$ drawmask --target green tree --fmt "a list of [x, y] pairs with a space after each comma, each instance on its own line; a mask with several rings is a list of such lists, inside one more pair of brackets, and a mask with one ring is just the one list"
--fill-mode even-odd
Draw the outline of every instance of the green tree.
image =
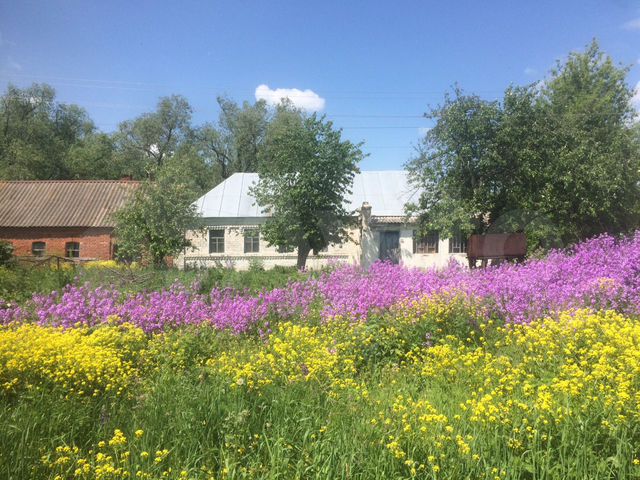
[[116, 213], [116, 234], [118, 245], [118, 257], [126, 259], [149, 258], [154, 266], [160, 268], [165, 266], [167, 257], [174, 256], [191, 245], [185, 236], [187, 230], [197, 230], [200, 226], [199, 216], [193, 202], [197, 195], [194, 183], [188, 179], [177, 164], [159, 171], [154, 181], [147, 179], [136, 192], [131, 201]]
[[258, 170], [259, 155], [270, 119], [270, 114], [264, 101], [258, 101], [254, 104], [245, 101], [241, 106], [226, 97], [218, 97], [220, 112], [217, 126], [209, 123], [199, 129], [198, 136], [201, 154], [214, 169], [220, 181], [225, 179], [235, 172], [254, 172]]
[[308, 117], [288, 103], [284, 103], [277, 108], [273, 121], [268, 126], [259, 164], [259, 183], [251, 189], [259, 205], [270, 215], [262, 231], [264, 238], [271, 244], [284, 249], [297, 249], [297, 268], [304, 268], [310, 251], [320, 251], [330, 243], [341, 242], [348, 238], [347, 227], [353, 214], [345, 208], [344, 199], [349, 192], [360, 161], [363, 157], [360, 146], [341, 139], [341, 130], [335, 130], [332, 123], [314, 114]]
[[83, 109], [75, 105], [62, 104], [55, 100], [55, 90], [46, 84], [34, 84], [30, 87], [22, 89], [9, 85], [5, 94], [0, 97], [0, 177], [6, 179], [63, 179], [76, 177], [73, 167], [68, 164], [68, 157], [71, 150], [89, 139], [96, 133], [95, 126]]
[[543, 88], [540, 101], [552, 140], [545, 175], [548, 180], [541, 192], [539, 203], [542, 210], [552, 212], [566, 241], [574, 241], [603, 232], [622, 232], [637, 226], [638, 208], [640, 196], [638, 171], [640, 164], [640, 157], [630, 126], [636, 113], [630, 101], [634, 93], [625, 80], [629, 69], [616, 66], [610, 57], [600, 50], [595, 40], [583, 53], [571, 53], [566, 63], [557, 65]]
[[192, 108], [184, 97], [177, 95], [160, 98], [155, 112], [144, 114], [133, 120], [122, 122], [114, 137], [119, 162], [128, 174], [136, 178], [143, 178], [158, 171], [168, 159], [186, 145], [193, 141], [193, 130], [191, 124]]
[[74, 143], [67, 153], [65, 162], [69, 172], [70, 177], [76, 179], [119, 179], [128, 174], [121, 164], [117, 162], [114, 153], [114, 145], [112, 139], [108, 134], [97, 132], [87, 136], [81, 141]]
[[467, 232], [481, 230], [487, 222], [486, 212], [494, 212], [496, 200], [501, 190], [494, 185], [496, 167], [492, 150], [497, 137], [502, 113], [498, 102], [488, 102], [474, 95], [464, 95], [460, 89], [456, 88], [453, 96], [445, 95], [444, 105], [432, 110], [426, 117], [437, 119], [436, 125], [428, 131], [419, 151], [419, 156], [407, 165], [413, 180], [424, 189], [418, 205], [411, 206], [413, 212], [418, 211], [421, 215], [426, 229], [452, 233], [456, 228]]
[[467, 233], [483, 233], [489, 231], [526, 231], [532, 247], [571, 243], [602, 232], [624, 232], [637, 226], [640, 196], [640, 154], [631, 126], [634, 113], [630, 103], [632, 91], [625, 81], [627, 69], [615, 66], [594, 41], [583, 53], [572, 53], [564, 64], [559, 64], [544, 83], [521, 87], [509, 87], [501, 101], [487, 101], [456, 89], [453, 96], [446, 95], [444, 104], [434, 109], [427, 116], [437, 121], [419, 147], [418, 155], [407, 163], [412, 181], [424, 191], [416, 205], [410, 206], [409, 213], [419, 213], [423, 230], [437, 229], [448, 235], [459, 229]]

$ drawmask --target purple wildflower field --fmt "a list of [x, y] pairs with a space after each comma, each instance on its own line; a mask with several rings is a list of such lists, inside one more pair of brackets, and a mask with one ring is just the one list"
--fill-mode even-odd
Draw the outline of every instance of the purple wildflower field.
[[228, 289], [215, 289], [207, 295], [197, 294], [190, 288], [179, 284], [162, 291], [127, 295], [113, 288], [68, 285], [62, 292], [53, 292], [48, 295], [36, 295], [23, 306], [9, 306], [0, 310], [0, 323], [35, 321], [40, 324], [68, 327], [115, 322], [131, 322], [149, 333], [187, 325], [212, 324], [217, 328], [242, 333], [272, 318], [308, 317], [315, 314], [325, 319], [340, 315], [355, 320], [364, 320], [373, 312], [383, 311], [402, 300], [444, 293], [457, 293], [471, 297], [485, 305], [484, 311], [508, 322], [523, 323], [563, 310], [574, 308], [613, 309], [632, 316], [640, 315], [640, 231], [631, 236], [620, 240], [604, 235], [585, 242], [569, 250], [552, 252], [545, 259], [529, 261], [521, 265], [509, 264], [484, 269], [470, 270], [454, 262], [442, 270], [409, 269], [386, 263], [377, 263], [367, 270], [352, 266], [340, 266], [315, 278], [290, 283], [287, 287], [254, 294]]

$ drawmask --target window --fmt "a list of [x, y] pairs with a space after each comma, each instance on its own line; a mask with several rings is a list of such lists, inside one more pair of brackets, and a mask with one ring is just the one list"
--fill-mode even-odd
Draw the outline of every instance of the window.
[[79, 258], [80, 256], [80, 243], [78, 242], [67, 242], [65, 245], [65, 256], [71, 258]]
[[449, 239], [449, 253], [467, 253], [467, 239], [462, 234], [458, 232], [453, 237]]
[[35, 241], [37, 242], [32, 242], [32, 255], [39, 257], [44, 256], [46, 252], [46, 243], [41, 241]]
[[224, 246], [225, 229], [216, 229], [214, 230], [209, 230], [209, 253], [224, 253], [224, 249], [225, 245]]
[[414, 230], [413, 241], [413, 253], [428, 254], [434, 253], [438, 253], [438, 249], [439, 237], [438, 232], [431, 232], [426, 235], [420, 235]]
[[244, 253], [255, 253], [259, 252], [259, 231], [256, 229], [249, 229], [244, 231]]

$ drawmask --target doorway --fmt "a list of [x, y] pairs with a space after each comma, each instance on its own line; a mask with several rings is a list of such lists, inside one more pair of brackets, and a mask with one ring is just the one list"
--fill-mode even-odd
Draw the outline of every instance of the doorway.
[[400, 231], [381, 231], [380, 234], [379, 259], [383, 261], [389, 261], [395, 264], [398, 264], [400, 260], [400, 252], [399, 243]]

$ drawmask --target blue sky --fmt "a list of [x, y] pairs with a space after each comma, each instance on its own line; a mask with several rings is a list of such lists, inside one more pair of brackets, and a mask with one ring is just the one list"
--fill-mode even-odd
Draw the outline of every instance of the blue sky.
[[195, 124], [217, 119], [216, 95], [225, 94], [238, 101], [255, 100], [256, 88], [312, 90], [297, 98], [312, 108], [320, 108], [352, 141], [365, 141], [364, 150], [370, 154], [360, 167], [367, 170], [400, 168], [410, 157], [422, 131], [431, 124], [421, 114], [441, 101], [444, 93], [456, 82], [465, 90], [490, 99], [499, 97], [509, 84], [526, 84], [542, 78], [558, 59], [564, 59], [569, 51], [580, 50], [594, 38], [618, 62], [633, 66], [628, 78], [630, 86], [640, 85], [640, 0], [440, 1], [242, 1], [54, 1], [0, 0], [0, 87], [3, 91], [10, 82], [22, 87], [38, 81], [54, 85], [61, 101], [81, 104], [101, 129], [113, 132], [119, 122], [153, 109], [159, 96], [182, 93], [193, 106]]

